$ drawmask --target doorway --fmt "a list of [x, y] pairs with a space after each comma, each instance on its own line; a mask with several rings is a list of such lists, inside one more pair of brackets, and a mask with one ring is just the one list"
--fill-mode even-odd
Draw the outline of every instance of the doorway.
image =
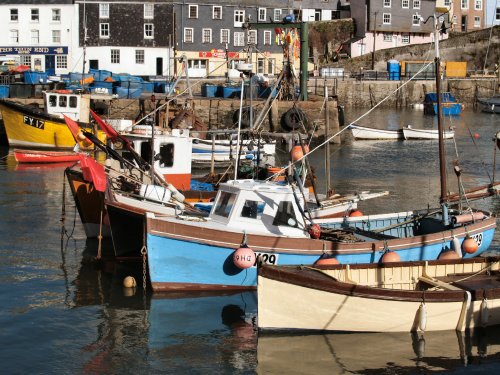
[[163, 58], [159, 57], [157, 57], [156, 60], [156, 75], [159, 76], [163, 75]]
[[55, 56], [53, 55], [45, 55], [45, 70], [48, 76], [53, 76], [55, 75]]

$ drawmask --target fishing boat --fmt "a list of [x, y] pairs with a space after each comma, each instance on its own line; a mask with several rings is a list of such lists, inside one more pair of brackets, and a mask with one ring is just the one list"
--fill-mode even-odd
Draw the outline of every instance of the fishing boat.
[[[451, 206], [447, 200], [442, 114], [440, 109], [438, 115], [440, 176], [441, 183], [440, 206], [436, 208], [393, 213], [319, 220], [312, 220], [305, 207], [306, 193], [299, 183], [280, 186], [266, 181], [244, 180], [234, 180], [221, 184], [212, 209], [208, 218], [192, 218], [187, 215], [180, 215], [176, 217], [161, 217], [152, 213], [146, 213], [146, 234], [144, 245], [147, 249], [150, 280], [154, 291], [215, 289], [238, 289], [255, 288], [257, 284], [257, 264], [289, 265], [294, 264], [312, 264], [321, 258], [334, 258], [342, 264], [361, 263], [378, 263], [386, 253], [402, 261], [436, 260], [445, 247], [453, 249], [465, 258], [475, 257], [486, 251], [491, 243], [496, 227], [496, 216], [489, 212], [461, 205]], [[437, 92], [440, 96], [440, 76], [436, 75]], [[440, 58], [436, 53], [436, 71], [440, 70]], [[300, 158], [291, 160], [298, 164]]]
[[14, 149], [14, 154], [15, 158], [18, 163], [59, 163], [79, 161], [79, 157], [77, 153], [73, 152], [55, 151], [31, 150], [18, 149]]
[[352, 134], [355, 139], [360, 140], [400, 140], [404, 139], [403, 135], [403, 131], [401, 129], [395, 130], [376, 129], [376, 128], [365, 127], [357, 125], [348, 125], [351, 129]]
[[[259, 269], [258, 284], [258, 328], [264, 330], [296, 330], [364, 332], [405, 332], [416, 331], [461, 330], [500, 324], [500, 257], [489, 258], [478, 257], [470, 259], [454, 259], [420, 262], [400, 262], [385, 264], [364, 264], [323, 266], [319, 265], [303, 266], [263, 266]], [[454, 250], [443, 250], [441, 257], [447, 258], [447, 252], [456, 255]]]
[[[0, 108], [8, 141], [10, 146], [35, 149], [72, 150], [75, 146], [76, 142], [66, 125], [63, 114], [78, 122], [80, 127], [88, 127], [91, 95], [79, 92], [74, 92], [70, 90], [53, 90], [44, 92], [44, 110], [32, 105], [26, 105], [7, 100], [0, 100]], [[89, 147], [83, 142], [79, 142], [80, 148], [85, 149]], [[97, 98], [109, 99], [108, 96], [93, 96]], [[102, 140], [103, 134], [99, 134]]]
[[[409, 125], [402, 129], [403, 136], [405, 140], [439, 140], [439, 129], [416, 129]], [[443, 132], [443, 139], [450, 139], [454, 138], [454, 130], [450, 129]]]
[[500, 95], [497, 94], [489, 98], [478, 98], [477, 100], [482, 106], [482, 111], [488, 113], [500, 113]]
[[[463, 104], [457, 102], [456, 98], [449, 92], [440, 93], [441, 97], [441, 106], [442, 114], [446, 116], [460, 115], [464, 107]], [[434, 92], [425, 95], [424, 100], [424, 114], [429, 115], [438, 115], [438, 94]]]

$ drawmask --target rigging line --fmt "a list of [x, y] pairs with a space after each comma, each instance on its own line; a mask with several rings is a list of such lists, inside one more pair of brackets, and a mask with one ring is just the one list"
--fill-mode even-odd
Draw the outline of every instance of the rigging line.
[[[476, 149], [477, 154], [480, 155], [479, 149], [476, 143], [471, 131], [469, 127], [467, 127], [467, 129], [469, 133], [473, 143]], [[485, 171], [487, 175], [490, 180], [490, 183], [493, 183], [493, 181], [487, 169], [483, 159], [481, 158], [480, 157], [481, 164], [485, 170]]]
[[407, 81], [397, 88], [391, 93], [384, 98], [378, 103], [373, 107], [355, 120], [351, 122], [346, 126], [342, 129], [327, 139], [295, 161], [288, 166], [282, 169], [266, 179], [266, 181], [285, 171], [288, 167], [297, 163], [301, 161], [310, 154], [314, 152], [336, 137], [343, 133], [345, 130], [349, 129], [351, 125], [353, 125], [361, 119], [365, 117], [379, 106], [390, 98], [394, 94], [400, 90], [408, 84], [415, 79], [416, 76], [429, 66], [435, 62], [431, 61], [426, 64], [416, 73]]

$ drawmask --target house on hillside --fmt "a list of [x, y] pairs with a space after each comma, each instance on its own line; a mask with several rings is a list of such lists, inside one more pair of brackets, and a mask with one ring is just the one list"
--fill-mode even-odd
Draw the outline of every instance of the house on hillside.
[[456, 32], [468, 32], [484, 28], [485, 26], [485, 0], [453, 0], [452, 26], [452, 30]]

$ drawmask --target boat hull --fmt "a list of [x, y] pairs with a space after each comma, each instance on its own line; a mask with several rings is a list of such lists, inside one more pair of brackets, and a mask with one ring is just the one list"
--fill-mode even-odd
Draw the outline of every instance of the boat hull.
[[29, 150], [25, 150], [15, 149], [14, 154], [15, 158], [18, 163], [56, 163], [75, 162], [79, 160], [79, 154], [71, 152], [49, 151]]
[[400, 129], [396, 130], [389, 130], [370, 128], [352, 125], [351, 126], [351, 131], [354, 138], [360, 140], [403, 140], [403, 134]]
[[[263, 267], [259, 272], [258, 288], [259, 328], [263, 330], [294, 330], [368, 332], [408, 332], [420, 329], [426, 331], [461, 330], [483, 326], [500, 324], [500, 283], [488, 275], [482, 280], [476, 280], [463, 289], [447, 283], [443, 283], [447, 289], [437, 290], [420, 286], [420, 274], [435, 281], [439, 275], [458, 274], [468, 275], [483, 272], [487, 269], [498, 272], [498, 258], [491, 260], [475, 258], [463, 261], [431, 262], [427, 265], [423, 262], [389, 264], [370, 268], [365, 265], [358, 265], [348, 269], [344, 266], [319, 268], [293, 267]], [[487, 298], [488, 310], [482, 312], [482, 303]]]
[[[257, 284], [257, 270], [256, 265], [246, 269], [238, 269], [233, 262], [233, 254], [241, 245], [244, 233], [234, 231], [213, 229], [202, 224], [189, 222], [185, 223], [176, 219], [157, 218], [149, 213], [146, 218], [149, 271], [153, 291], [161, 291], [181, 289], [190, 290], [209, 289], [213, 290], [233, 288], [238, 289], [255, 288]], [[259, 235], [247, 234], [248, 246], [253, 249], [258, 260], [270, 264], [286, 265], [297, 264], [312, 264], [325, 253], [336, 257], [341, 264], [364, 263], [378, 263], [387, 248], [397, 252], [402, 261], [436, 259], [445, 247], [452, 248], [453, 236], [462, 242], [468, 233], [475, 238], [479, 245], [478, 251], [473, 254], [464, 254], [465, 257], [477, 256], [490, 247], [497, 221], [493, 217], [480, 222], [472, 223], [466, 228], [462, 227], [404, 238], [384, 239], [368, 239], [351, 243], [267, 235]], [[387, 216], [378, 223], [374, 219], [372, 229], [385, 222], [393, 222]], [[366, 225], [368, 218], [364, 217], [356, 222], [361, 226]], [[346, 219], [330, 219], [323, 222], [331, 221], [340, 225]], [[403, 215], [398, 220], [404, 220]]]
[[[439, 131], [436, 129], [415, 129], [406, 127], [402, 129], [405, 140], [427, 140], [425, 139], [434, 140], [439, 140]], [[452, 139], [454, 136], [454, 130], [450, 130], [443, 133], [443, 139]]]

